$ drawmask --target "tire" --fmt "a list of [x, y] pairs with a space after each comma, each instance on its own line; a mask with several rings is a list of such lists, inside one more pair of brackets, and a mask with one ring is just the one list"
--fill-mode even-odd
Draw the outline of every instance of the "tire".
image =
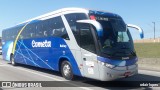
[[61, 73], [64, 78], [68, 80], [73, 80], [73, 74], [72, 67], [70, 63], [71, 62], [65, 61], [64, 60], [61, 64]]
[[15, 56], [11, 55], [10, 60], [12, 65], [14, 66], [18, 65], [17, 64], [14, 59], [14, 57]]

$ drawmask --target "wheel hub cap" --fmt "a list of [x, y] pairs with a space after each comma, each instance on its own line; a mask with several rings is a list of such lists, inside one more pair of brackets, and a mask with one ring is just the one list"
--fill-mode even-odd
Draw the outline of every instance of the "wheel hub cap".
[[63, 69], [64, 73], [65, 77], [66, 76], [70, 75], [70, 69], [69, 65], [64, 65]]

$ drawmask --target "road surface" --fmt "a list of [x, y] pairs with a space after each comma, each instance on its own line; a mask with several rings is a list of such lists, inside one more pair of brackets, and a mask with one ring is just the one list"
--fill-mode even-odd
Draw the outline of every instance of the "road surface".
[[[20, 65], [16, 66], [13, 66], [8, 62], [1, 59], [0, 60], [0, 81], [20, 81], [33, 81], [37, 82], [46, 81], [48, 82], [47, 85], [50, 85], [49, 81], [55, 81], [51, 83], [55, 84], [54, 85], [54, 87], [50, 87], [34, 88], [14, 88], [4, 87], [0, 88], [0, 90], [2, 89], [7, 90], [11, 89], [14, 90], [54, 90], [52, 89], [61, 90], [67, 90], [65, 89], [74, 90], [98, 90], [115, 89], [135, 89], [155, 89], [160, 90], [160, 86], [158, 87], [120, 87], [122, 88], [116, 87], [104, 87], [104, 83], [100, 83], [84, 82], [87, 80], [89, 81], [90, 79], [78, 77], [75, 81], [71, 82], [66, 80], [62, 77], [60, 73], [54, 71], [43, 69], [33, 67], [29, 66]], [[119, 81], [135, 81], [136, 84], [136, 81], [145, 81], [143, 82], [148, 81], [150, 82], [155, 81], [159, 81], [160, 83], [160, 72], [143, 70], [139, 70], [139, 74], [132, 77], [115, 80], [118, 82]], [[147, 84], [149, 84], [148, 82]], [[156, 84], [158, 84], [157, 82]]]

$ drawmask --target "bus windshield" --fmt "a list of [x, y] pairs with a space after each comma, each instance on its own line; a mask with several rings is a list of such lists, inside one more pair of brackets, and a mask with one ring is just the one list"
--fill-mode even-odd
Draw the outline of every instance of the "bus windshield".
[[105, 17], [101, 16], [96, 16], [96, 20], [102, 25], [103, 29], [103, 34], [102, 36], [98, 36], [98, 38], [100, 41], [100, 51], [103, 53], [109, 55], [107, 56], [122, 57], [127, 57], [131, 55], [135, 55], [134, 50], [133, 41], [129, 31], [126, 26], [126, 25], [122, 19], [120, 18], [108, 18], [104, 16]]

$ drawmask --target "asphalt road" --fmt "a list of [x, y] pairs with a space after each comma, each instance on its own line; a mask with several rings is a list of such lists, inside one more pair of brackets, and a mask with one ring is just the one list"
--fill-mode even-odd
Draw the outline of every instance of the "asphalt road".
[[[16, 66], [13, 66], [8, 62], [1, 59], [0, 60], [0, 81], [21, 81], [34, 81], [36, 82], [47, 81], [47, 85], [50, 85], [50, 81], [55, 81], [51, 83], [55, 84], [54, 85], [54, 87], [50, 87], [34, 88], [14, 88], [4, 87], [0, 88], [0, 90], [2, 89], [9, 90], [9, 89], [16, 90], [54, 90], [52, 89], [61, 90], [67, 90], [65, 89], [74, 90], [96, 90], [113, 89], [119, 89], [117, 90], [124, 89], [155, 89], [160, 90], [160, 86], [158, 87], [120, 87], [104, 87], [103, 83], [92, 83], [92, 80], [90, 79], [78, 77], [77, 78], [75, 81], [68, 81], [63, 78], [60, 73], [54, 71], [43, 69], [33, 67], [29, 66], [20, 65]], [[116, 82], [121, 81], [126, 81], [132, 84], [133, 83], [131, 82], [136, 83], [136, 81], [141, 81], [143, 82], [148, 81], [150, 82], [155, 81], [159, 81], [160, 84], [160, 72], [143, 70], [139, 70], [139, 74], [132, 77], [120, 79], [116, 80]], [[86, 82], [89, 81], [91, 82]], [[148, 82], [147, 84], [149, 84]], [[157, 82], [156, 84], [158, 84]]]

